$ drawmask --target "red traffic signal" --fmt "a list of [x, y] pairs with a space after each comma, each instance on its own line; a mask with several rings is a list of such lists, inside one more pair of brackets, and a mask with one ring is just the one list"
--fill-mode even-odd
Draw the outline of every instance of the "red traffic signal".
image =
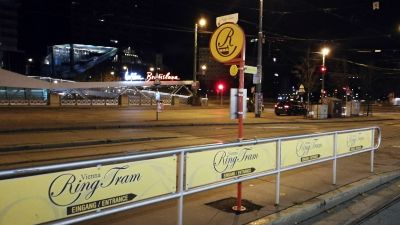
[[325, 66], [321, 66], [320, 69], [321, 73], [325, 73], [327, 71], [327, 67]]
[[222, 91], [224, 89], [224, 85], [220, 83], [220, 85], [219, 83], [217, 87], [218, 89], [218, 90]]

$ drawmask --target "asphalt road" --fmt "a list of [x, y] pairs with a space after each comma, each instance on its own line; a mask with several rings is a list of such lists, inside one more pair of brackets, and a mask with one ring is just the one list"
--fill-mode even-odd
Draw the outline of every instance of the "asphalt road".
[[[84, 109], [0, 109], [0, 164], [2, 169], [102, 157], [146, 151], [152, 151], [187, 146], [236, 141], [238, 128], [235, 120], [228, 119], [228, 109], [219, 107], [203, 108], [184, 108], [168, 109], [160, 115], [160, 121], [156, 121], [153, 109]], [[281, 180], [282, 184], [281, 203], [278, 207], [274, 207], [274, 195], [275, 177], [271, 176], [244, 182], [244, 198], [260, 205], [263, 209], [239, 215], [231, 214], [214, 209], [204, 204], [236, 195], [236, 189], [233, 185], [185, 197], [185, 224], [198, 225], [244, 224], [253, 220], [305, 201], [326, 192], [369, 176], [369, 154], [362, 154], [338, 161], [338, 184], [334, 186], [330, 184], [331, 162], [311, 166], [282, 174]], [[400, 169], [400, 159], [398, 152], [400, 145], [399, 135], [400, 115], [397, 108], [386, 109], [374, 112], [374, 116], [368, 118], [362, 117], [346, 119], [314, 120], [305, 119], [300, 116], [275, 116], [271, 110], [267, 110], [260, 119], [253, 118], [249, 113], [244, 130], [245, 139], [287, 136], [373, 126], [380, 126], [383, 133], [382, 146], [376, 154], [376, 174]], [[140, 224], [176, 224], [176, 201], [170, 201], [124, 212], [82, 223], [83, 224], [104, 224], [117, 225]]]
[[[153, 109], [107, 109], [91, 108], [75, 109], [71, 108], [57, 109], [24, 108], [10, 109], [0, 108], [0, 154], [5, 157], [0, 157], [0, 168], [11, 168], [53, 162], [77, 160], [84, 158], [103, 157], [118, 154], [124, 154], [143, 151], [159, 150], [187, 146], [236, 141], [238, 132], [237, 122], [228, 118], [228, 110], [224, 108], [188, 108], [168, 109], [160, 115], [160, 120], [156, 122]], [[244, 133], [245, 139], [287, 136], [370, 126], [385, 126], [383, 132], [389, 131], [389, 136], [397, 135], [390, 133], [397, 128], [397, 120], [400, 116], [392, 112], [376, 113], [373, 117], [363, 118], [365, 117], [317, 121], [304, 118], [300, 116], [275, 116], [271, 109], [267, 109], [262, 118], [256, 119], [250, 112], [245, 120]]]

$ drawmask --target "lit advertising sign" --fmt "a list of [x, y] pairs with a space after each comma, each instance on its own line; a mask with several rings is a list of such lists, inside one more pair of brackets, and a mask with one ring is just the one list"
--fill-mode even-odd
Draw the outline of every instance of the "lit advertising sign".
[[[162, 81], [172, 81], [179, 80], [181, 79], [177, 76], [173, 75], [172, 76], [170, 72], [165, 73], [167, 74], [159, 73], [158, 75], [158, 79]], [[157, 75], [156, 75], [151, 72], [147, 72], [147, 75], [145, 81], [154, 81], [157, 77]]]
[[192, 153], [188, 153], [186, 157], [186, 188], [188, 189], [200, 186], [225, 180], [271, 170], [276, 169], [276, 142], [271, 142], [261, 144], [237, 147], [225, 148], [209, 151], [198, 152]]
[[176, 192], [176, 156], [160, 158], [95, 167], [19, 178], [0, 180], [0, 225], [14, 224], [23, 225], [43, 223], [98, 210], [127, 203], [129, 203]]
[[136, 72], [130, 72], [130, 73], [127, 71], [126, 70], [124, 77], [125, 80], [128, 81], [140, 81], [145, 79], [141, 76], [141, 75]]
[[360, 151], [365, 149], [372, 148], [373, 139], [373, 135], [372, 134], [373, 130], [367, 130], [365, 131], [361, 131], [346, 133], [342, 133], [338, 134], [338, 145], [337, 154], [339, 155], [348, 153], [353, 152]]
[[326, 136], [321, 136], [309, 138], [305, 138], [290, 140], [285, 140], [281, 142], [281, 167], [283, 168], [313, 161], [333, 156], [334, 150], [334, 135], [324, 135]]

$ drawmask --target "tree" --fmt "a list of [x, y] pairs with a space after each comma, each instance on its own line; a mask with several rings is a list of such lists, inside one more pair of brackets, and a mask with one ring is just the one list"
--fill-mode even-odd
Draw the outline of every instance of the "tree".
[[308, 51], [305, 57], [300, 60], [300, 63], [294, 66], [296, 73], [297, 78], [299, 79], [300, 83], [304, 85], [305, 90], [307, 94], [307, 99], [309, 105], [310, 99], [310, 92], [312, 92], [319, 89], [316, 85], [317, 82], [319, 77], [315, 74], [317, 69], [319, 66], [315, 60], [310, 59], [309, 48]]

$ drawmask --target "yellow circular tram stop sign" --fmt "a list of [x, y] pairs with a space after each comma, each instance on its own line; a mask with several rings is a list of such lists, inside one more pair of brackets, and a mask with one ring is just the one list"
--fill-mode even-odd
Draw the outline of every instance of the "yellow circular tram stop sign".
[[232, 76], [236, 76], [238, 72], [239, 69], [238, 69], [237, 65], [231, 65], [230, 70], [230, 75]]
[[218, 62], [225, 63], [230, 61], [236, 58], [241, 52], [243, 48], [245, 37], [243, 30], [236, 24], [230, 23], [226, 23], [217, 28], [212, 35], [210, 42], [210, 51], [212, 55]]

